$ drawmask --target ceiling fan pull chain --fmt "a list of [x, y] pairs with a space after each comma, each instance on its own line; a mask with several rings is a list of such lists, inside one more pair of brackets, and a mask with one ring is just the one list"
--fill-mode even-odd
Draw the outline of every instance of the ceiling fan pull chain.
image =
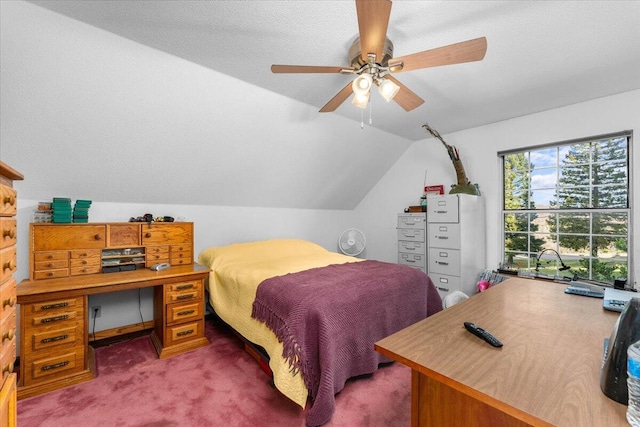
[[372, 123], [372, 101], [370, 101], [369, 104], [369, 124], [371, 127]]
[[361, 129], [365, 128], [364, 127], [364, 110], [361, 110]]

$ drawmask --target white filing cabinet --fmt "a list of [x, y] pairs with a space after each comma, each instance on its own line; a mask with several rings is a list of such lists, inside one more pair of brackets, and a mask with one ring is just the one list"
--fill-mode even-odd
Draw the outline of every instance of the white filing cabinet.
[[411, 266], [419, 269], [427, 274], [427, 241], [426, 234], [427, 230], [426, 223], [426, 213], [421, 213], [404, 213], [398, 214], [397, 230], [398, 242], [398, 263]]
[[461, 291], [470, 296], [477, 292], [477, 275], [486, 268], [485, 251], [485, 212], [484, 201], [482, 197], [464, 194], [448, 194], [450, 195], [431, 196], [427, 198], [428, 228], [427, 238], [428, 246], [428, 274], [438, 290], [442, 298], [454, 291]]

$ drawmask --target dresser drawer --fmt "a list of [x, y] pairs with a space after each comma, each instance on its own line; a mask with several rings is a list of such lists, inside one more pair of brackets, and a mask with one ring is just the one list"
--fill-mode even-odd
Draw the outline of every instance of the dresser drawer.
[[173, 326], [168, 326], [166, 330], [166, 339], [165, 346], [167, 347], [191, 340], [204, 337], [204, 319], [185, 324], [181, 324]]
[[422, 242], [406, 241], [398, 241], [398, 251], [401, 253], [413, 253], [426, 254], [426, 244]]
[[17, 241], [17, 221], [14, 219], [0, 218], [0, 249], [15, 245]]
[[16, 354], [16, 343], [14, 338], [4, 352], [0, 354], [0, 367], [2, 375], [1, 374], [2, 379], [0, 382], [1, 384], [13, 371], [15, 362]]
[[459, 249], [460, 247], [460, 225], [456, 223], [430, 223], [428, 227], [428, 238], [429, 246], [432, 247]]
[[167, 304], [167, 313], [166, 313], [168, 325], [190, 321], [198, 320], [204, 318], [204, 300], [202, 299], [198, 301], [187, 303], [183, 303]]
[[183, 282], [169, 285], [165, 285], [166, 299], [167, 303], [181, 302], [192, 299], [203, 299], [202, 285], [201, 281], [194, 281], [192, 282]]
[[421, 254], [414, 254], [400, 253], [398, 257], [398, 263], [401, 264], [413, 266], [426, 268], [426, 256]]
[[17, 254], [15, 246], [0, 249], [0, 283], [8, 279], [17, 269]]
[[412, 241], [419, 242], [426, 242], [426, 230], [422, 229], [397, 229], [398, 240]]
[[0, 185], [0, 216], [15, 216], [17, 213], [17, 191], [11, 187], [1, 184]]
[[[0, 356], [14, 350], [16, 345], [16, 327], [17, 323], [16, 318], [15, 308], [13, 308], [6, 317], [3, 318], [0, 322]], [[15, 353], [13, 353], [13, 354], [15, 358]]]
[[430, 248], [429, 251], [429, 272], [438, 273], [446, 275], [456, 276], [460, 276], [460, 251], [452, 249]]
[[16, 284], [15, 280], [12, 276], [8, 281], [4, 282], [0, 287], [0, 321], [12, 313], [15, 313], [15, 306], [17, 301], [16, 292]]
[[414, 214], [399, 214], [397, 220], [398, 221], [397, 228], [413, 228], [426, 229], [426, 216], [424, 213], [420, 214], [419, 212]]
[[457, 195], [448, 195], [444, 196], [436, 196], [428, 198], [427, 202], [428, 210], [427, 218], [429, 223], [437, 223], [441, 222], [450, 223], [455, 223], [459, 222], [459, 201]]

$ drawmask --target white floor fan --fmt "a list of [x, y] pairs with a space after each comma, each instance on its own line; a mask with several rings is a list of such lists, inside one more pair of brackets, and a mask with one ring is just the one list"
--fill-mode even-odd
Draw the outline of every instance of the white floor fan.
[[341, 252], [346, 255], [353, 256], [357, 256], [361, 254], [364, 250], [366, 245], [366, 239], [364, 234], [361, 230], [354, 228], [350, 228], [343, 231], [338, 240], [338, 245]]

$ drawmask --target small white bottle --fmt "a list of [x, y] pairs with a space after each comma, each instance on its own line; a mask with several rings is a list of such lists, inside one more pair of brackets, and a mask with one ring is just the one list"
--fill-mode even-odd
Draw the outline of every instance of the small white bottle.
[[627, 354], [627, 372], [628, 376], [627, 380], [628, 392], [628, 406], [626, 416], [627, 419], [630, 424], [635, 427], [640, 427], [640, 341], [637, 341], [628, 347]]

